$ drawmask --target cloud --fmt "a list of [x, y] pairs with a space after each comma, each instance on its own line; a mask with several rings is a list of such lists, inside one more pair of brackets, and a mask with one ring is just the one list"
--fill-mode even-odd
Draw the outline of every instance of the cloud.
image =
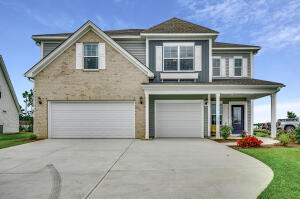
[[133, 23], [126, 21], [125, 20], [118, 17], [117, 16], [109, 17], [109, 19], [113, 19], [109, 21], [105, 20], [105, 18], [99, 15], [96, 16], [97, 23], [102, 30], [109, 30], [124, 29], [133, 28], [137, 26]]
[[[300, 115], [300, 99], [291, 101], [283, 102], [278, 102], [277, 105], [277, 118], [286, 118], [287, 112], [287, 111], [291, 111], [295, 112], [299, 117]], [[271, 105], [269, 104], [257, 104], [259, 105], [254, 105], [254, 121], [255, 123], [262, 122], [270, 122], [271, 120]]]
[[298, 0], [281, 1], [273, 0], [258, 0], [254, 1], [240, 0], [223, 0], [219, 1], [213, 0], [209, 1], [187, 0], [178, 0], [180, 6], [184, 9], [189, 11], [185, 16], [186, 19], [193, 20], [200, 24], [206, 25], [220, 31], [221, 33], [230, 34], [236, 38], [238, 38], [242, 34], [245, 40], [251, 43], [262, 45], [264, 48], [271, 49], [278, 49], [293, 45], [298, 47], [300, 43], [300, 1]]

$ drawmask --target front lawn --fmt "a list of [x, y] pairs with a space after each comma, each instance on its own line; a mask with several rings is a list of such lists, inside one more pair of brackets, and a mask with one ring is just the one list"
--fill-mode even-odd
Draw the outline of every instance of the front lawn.
[[30, 132], [23, 132], [25, 133], [11, 134], [0, 134], [0, 149], [5, 148], [22, 144], [27, 143], [34, 141], [35, 140], [30, 140], [30, 135], [34, 134]]
[[296, 148], [266, 148], [238, 149], [238, 150], [251, 156], [263, 162], [267, 165], [272, 169], [274, 173], [274, 177], [272, 181], [269, 185], [258, 197], [260, 199], [296, 199], [296, 198], [300, 199], [300, 147]]

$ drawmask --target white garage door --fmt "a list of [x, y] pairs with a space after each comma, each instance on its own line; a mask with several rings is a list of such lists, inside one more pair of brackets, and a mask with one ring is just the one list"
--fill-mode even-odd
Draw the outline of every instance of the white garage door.
[[204, 130], [203, 121], [204, 117], [203, 106], [203, 100], [156, 100], [155, 103], [155, 137], [204, 137]]
[[135, 107], [134, 102], [49, 102], [49, 137], [53, 138], [135, 138], [135, 121], [134, 123]]

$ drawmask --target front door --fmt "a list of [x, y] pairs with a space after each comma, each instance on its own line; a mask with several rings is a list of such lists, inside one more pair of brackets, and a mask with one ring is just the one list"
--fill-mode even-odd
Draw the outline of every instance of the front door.
[[232, 134], [240, 134], [244, 129], [244, 105], [232, 105], [232, 126], [234, 130], [233, 130]]

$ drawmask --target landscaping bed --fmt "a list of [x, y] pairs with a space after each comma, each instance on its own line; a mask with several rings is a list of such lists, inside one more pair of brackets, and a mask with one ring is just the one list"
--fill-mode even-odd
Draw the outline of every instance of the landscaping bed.
[[18, 145], [32, 142], [37, 141], [42, 139], [30, 139], [34, 137], [32, 132], [21, 132], [23, 133], [11, 134], [1, 134], [0, 137], [0, 149], [9, 147]]

